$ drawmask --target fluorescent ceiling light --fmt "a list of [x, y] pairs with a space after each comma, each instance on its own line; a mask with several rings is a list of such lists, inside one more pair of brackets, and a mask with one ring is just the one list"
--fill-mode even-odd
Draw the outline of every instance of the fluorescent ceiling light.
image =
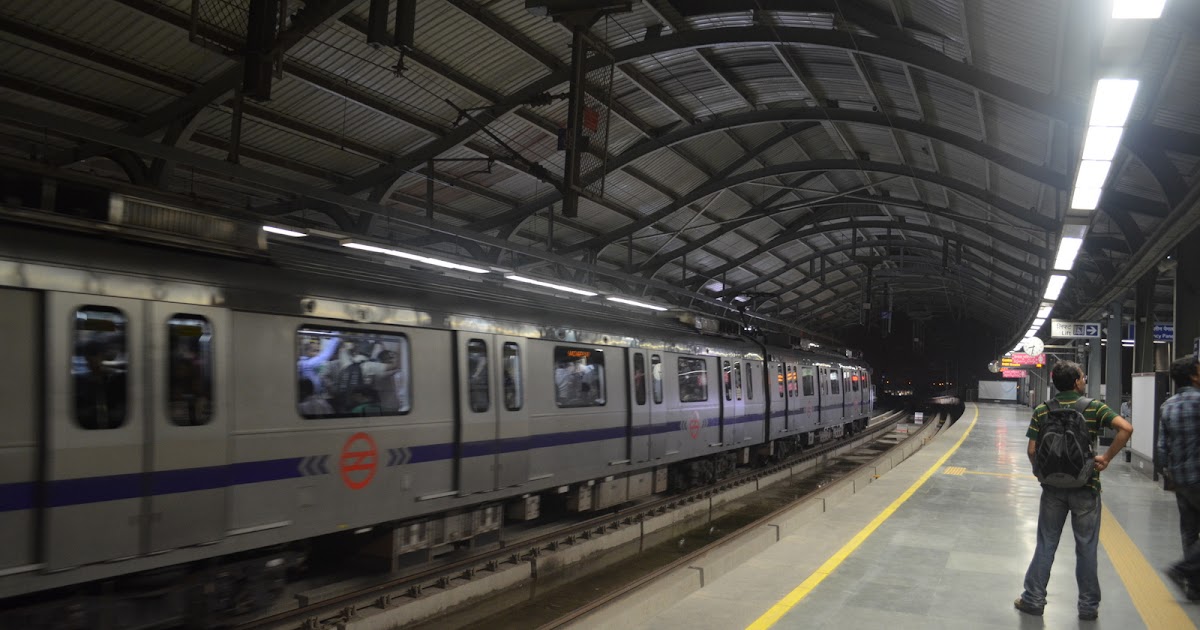
[[1037, 313], [1037, 318], [1043, 320], [1049, 316], [1053, 308], [1053, 304], [1043, 304], [1039, 309]]
[[1111, 168], [1111, 161], [1103, 160], [1082, 160], [1080, 164], [1075, 184], [1076, 189], [1102, 188]]
[[597, 292], [580, 289], [548, 282], [514, 274], [506, 274], [506, 279], [529, 284], [567, 292], [587, 296], [596, 296]]
[[1135, 79], [1101, 79], [1097, 84], [1094, 96], [1089, 124], [1091, 126], [1123, 127], [1128, 117], [1140, 82]]
[[1075, 188], [1071, 201], [1071, 209], [1093, 210], [1097, 207], [1102, 192], [1101, 188]]
[[1059, 250], [1054, 265], [1054, 270], [1069, 271], [1072, 269], [1079, 250], [1083, 242], [1083, 238], [1065, 237], [1060, 240]]
[[263, 225], [261, 230], [271, 233], [291, 237], [304, 237], [308, 235], [303, 232], [267, 225]]
[[657, 311], [665, 311], [669, 309], [659, 306], [614, 296], [608, 296], [607, 300], [638, 307], [645, 308]]
[[1112, 15], [1112, 19], [1156, 19], [1160, 17], [1166, 0], [1114, 0]]
[[1066, 275], [1060, 275], [1056, 274], [1051, 276], [1043, 298], [1052, 301], [1057, 300], [1067, 279]]
[[1123, 132], [1123, 127], [1114, 127], [1092, 126], [1088, 130], [1085, 140], [1082, 159], [1087, 160], [1113, 160]]
[[428, 257], [388, 248], [354, 242], [344, 242], [341, 246], [349, 248], [392, 256], [444, 268], [483, 274], [489, 272], [489, 270]]
[[1032, 322], [1032, 327], [1038, 329], [1045, 323], [1045, 318], [1037, 318]]

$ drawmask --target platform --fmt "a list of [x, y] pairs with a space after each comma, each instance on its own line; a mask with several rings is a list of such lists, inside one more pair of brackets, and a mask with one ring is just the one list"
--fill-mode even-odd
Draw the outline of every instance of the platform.
[[1068, 520], [1049, 584], [1045, 617], [1031, 617], [1014, 610], [1012, 602], [1021, 593], [1024, 574], [1034, 550], [1040, 489], [1026, 458], [1028, 407], [971, 403], [963, 417], [915, 455], [862, 491], [829, 508], [825, 515], [734, 570], [644, 621], [640, 628], [662, 630], [709, 628], [886, 628], [890, 630], [941, 628], [1138, 628], [1165, 629], [1193, 628], [1200, 622], [1200, 605], [1190, 603], [1159, 570], [1181, 557], [1175, 497], [1119, 457], [1102, 475], [1103, 505], [1099, 566], [1102, 600], [1098, 621], [1077, 620], [1074, 549]]

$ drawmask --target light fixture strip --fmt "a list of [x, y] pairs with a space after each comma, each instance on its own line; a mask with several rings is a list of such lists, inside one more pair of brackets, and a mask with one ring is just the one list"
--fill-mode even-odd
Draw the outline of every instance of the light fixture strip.
[[1057, 300], [1068, 276], [1056, 274], [1050, 277], [1048, 285], [1045, 292], [1044, 299], [1052, 301], [1056, 301]]
[[306, 237], [306, 233], [298, 231], [270, 225], [263, 225], [262, 230], [269, 233], [295, 238]]
[[1070, 271], [1073, 267], [1075, 261], [1083, 242], [1083, 238], [1071, 237], [1065, 237], [1060, 240], [1058, 253], [1054, 265], [1054, 270], [1066, 271]]
[[523, 276], [516, 274], [507, 274], [504, 278], [514, 281], [543, 287], [590, 297], [598, 294], [597, 292], [570, 287]]
[[430, 257], [378, 246], [354, 242], [343, 242], [343, 247], [387, 255], [439, 267], [450, 269], [482, 274], [489, 273], [489, 270]]
[[664, 311], [668, 310], [667, 308], [637, 301], [614, 296], [607, 296], [607, 300], [657, 311]]

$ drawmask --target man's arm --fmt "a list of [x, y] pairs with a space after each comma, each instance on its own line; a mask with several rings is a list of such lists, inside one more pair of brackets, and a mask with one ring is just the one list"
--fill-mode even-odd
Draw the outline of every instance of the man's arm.
[[1037, 444], [1036, 440], [1031, 439], [1028, 443], [1027, 452], [1031, 465], [1034, 464], [1035, 460], [1036, 448]]
[[1111, 427], [1115, 429], [1117, 433], [1105, 454], [1095, 456], [1097, 464], [1097, 470], [1102, 471], [1106, 468], [1111, 461], [1127, 443], [1133, 432], [1133, 427], [1126, 419], [1120, 416], [1116, 416], [1111, 422]]

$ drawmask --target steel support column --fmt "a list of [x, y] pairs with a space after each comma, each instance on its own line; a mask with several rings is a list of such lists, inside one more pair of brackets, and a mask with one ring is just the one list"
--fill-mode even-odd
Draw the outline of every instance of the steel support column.
[[1156, 266], [1139, 279], [1136, 286], [1135, 311], [1135, 323], [1133, 373], [1155, 372], [1153, 329], [1155, 323], [1154, 306], [1154, 294], [1158, 271]]
[[1200, 227], [1185, 238], [1176, 249], [1177, 262], [1174, 295], [1174, 326], [1175, 344], [1174, 359], [1193, 352], [1195, 340], [1200, 336]]
[[583, 139], [582, 127], [584, 108], [586, 100], [586, 27], [577, 24], [572, 31], [572, 43], [571, 76], [566, 133], [566, 144], [565, 169], [562, 194], [563, 198], [562, 211], [564, 217], [573, 218], [578, 217], [578, 206], [581, 158], [583, 151], [582, 143]]
[[1123, 300], [1117, 300], [1110, 306], [1107, 333], [1106, 384], [1105, 401], [1114, 409], [1119, 409], [1123, 394], [1123, 386], [1125, 375], [1122, 369], [1122, 340], [1124, 335], [1123, 324]]
[[1102, 380], [1101, 376], [1103, 363], [1102, 360], [1101, 339], [1099, 337], [1088, 340], [1087, 388], [1087, 396], [1094, 399], [1102, 398], [1102, 389], [1101, 391]]

